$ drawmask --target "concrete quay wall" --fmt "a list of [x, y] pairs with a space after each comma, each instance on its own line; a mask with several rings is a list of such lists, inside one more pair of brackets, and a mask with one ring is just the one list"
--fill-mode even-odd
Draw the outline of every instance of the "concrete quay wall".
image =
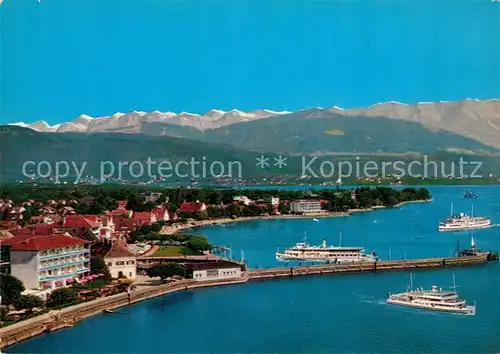
[[0, 329], [0, 349], [15, 344], [38, 335], [70, 326], [82, 320], [105, 310], [111, 310], [135, 303], [171, 293], [191, 289], [244, 283], [248, 280], [243, 278], [229, 279], [221, 281], [206, 281], [202, 282], [191, 280], [185, 280], [173, 283], [150, 287], [132, 292], [130, 296], [126, 293], [122, 293], [57, 310], [50, 311], [49, 313], [8, 326]]
[[382, 261], [371, 263], [318, 265], [297, 267], [279, 268], [256, 270], [251, 270], [246, 273], [249, 280], [258, 279], [265, 279], [296, 276], [320, 274], [342, 273], [369, 272], [410, 269], [425, 268], [438, 268], [464, 266], [476, 264], [480, 264], [488, 262], [488, 254], [484, 253], [475, 256], [446, 258], [439, 258], [404, 260]]

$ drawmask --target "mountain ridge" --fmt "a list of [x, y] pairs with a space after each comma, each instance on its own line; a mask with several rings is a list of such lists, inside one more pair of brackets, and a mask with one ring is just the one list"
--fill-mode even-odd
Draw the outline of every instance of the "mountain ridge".
[[116, 132], [134, 134], [143, 132], [147, 124], [156, 122], [193, 128], [202, 131], [207, 131], [237, 124], [262, 120], [266, 121], [278, 117], [312, 111], [318, 116], [327, 116], [331, 113], [347, 117], [369, 117], [374, 119], [385, 118], [421, 123], [427, 128], [433, 130], [443, 130], [467, 137], [500, 149], [500, 100], [495, 98], [486, 100], [468, 99], [458, 101], [419, 102], [414, 104], [410, 104], [394, 101], [377, 103], [367, 107], [346, 109], [336, 106], [325, 108], [319, 107], [299, 110], [295, 112], [283, 111], [279, 112], [264, 109], [245, 112], [235, 109], [228, 111], [213, 109], [203, 114], [199, 114], [184, 112], [179, 113], [154, 111], [152, 112], [134, 111], [127, 113], [118, 112], [108, 116], [94, 118], [84, 114], [71, 121], [52, 127], [44, 122], [37, 122], [30, 124], [20, 122], [10, 124], [29, 128], [37, 131], [62, 133], [67, 132], [92, 133], [97, 132]]

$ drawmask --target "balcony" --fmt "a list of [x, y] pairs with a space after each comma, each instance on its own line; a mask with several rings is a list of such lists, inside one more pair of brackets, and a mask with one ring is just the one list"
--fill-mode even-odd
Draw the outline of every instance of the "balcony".
[[90, 270], [89, 268], [83, 268], [78, 270], [59, 275], [48, 275], [41, 277], [40, 278], [40, 282], [54, 280], [67, 278], [77, 276], [75, 275], [81, 274], [87, 272], [91, 271]]
[[50, 265], [44, 266], [40, 266], [39, 270], [46, 270], [64, 267], [68, 266], [77, 265], [85, 262], [89, 262], [91, 260], [87, 259], [82, 259], [74, 261], [70, 262], [67, 262]]
[[61, 252], [56, 254], [52, 254], [43, 256], [39, 256], [40, 261], [41, 260], [45, 260], [48, 259], [64, 257], [73, 255], [86, 254], [84, 253], [89, 254], [89, 249], [83, 249], [79, 250], [65, 252]]

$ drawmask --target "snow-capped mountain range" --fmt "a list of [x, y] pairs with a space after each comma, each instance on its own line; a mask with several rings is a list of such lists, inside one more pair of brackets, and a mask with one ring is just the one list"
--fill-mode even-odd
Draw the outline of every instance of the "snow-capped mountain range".
[[226, 125], [291, 113], [287, 111], [278, 112], [265, 109], [245, 112], [234, 109], [230, 111], [225, 111], [214, 109], [202, 115], [184, 112], [179, 113], [155, 111], [151, 112], [135, 111], [127, 113], [122, 113], [118, 112], [110, 116], [98, 117], [93, 117], [83, 114], [72, 121], [52, 126], [44, 121], [39, 121], [29, 124], [22, 122], [9, 124], [12, 125], [30, 128], [37, 131], [46, 132], [113, 132], [136, 133], [140, 131], [142, 123], [151, 122], [161, 122], [179, 125], [190, 126], [201, 129], [211, 129]]
[[[500, 147], [500, 100], [496, 99], [483, 100], [473, 99], [465, 99], [460, 101], [421, 102], [414, 104], [407, 104], [393, 101], [375, 104], [365, 108], [344, 109], [337, 106], [322, 108], [317, 107], [293, 112], [284, 111], [278, 112], [264, 109], [245, 112], [237, 110], [225, 111], [214, 109], [201, 115], [183, 112], [179, 113], [154, 111], [150, 112], [135, 111], [127, 113], [116, 113], [110, 116], [94, 118], [84, 114], [72, 121], [52, 126], [43, 121], [39, 121], [31, 124], [19, 123], [10, 124], [24, 127], [43, 132], [55, 132], [59, 133], [68, 132], [92, 133], [96, 132], [141, 133], [151, 134], [162, 129], [147, 123], [163, 123], [191, 128], [204, 131], [240, 123], [258, 124], [253, 122], [266, 118], [290, 116], [290, 121], [305, 125], [303, 129], [308, 129], [308, 119], [344, 116], [349, 117], [359, 116], [376, 118], [380, 117], [420, 123], [425, 127], [432, 130], [444, 130], [468, 137], [496, 147]], [[263, 121], [263, 125], [258, 129], [266, 129]]]

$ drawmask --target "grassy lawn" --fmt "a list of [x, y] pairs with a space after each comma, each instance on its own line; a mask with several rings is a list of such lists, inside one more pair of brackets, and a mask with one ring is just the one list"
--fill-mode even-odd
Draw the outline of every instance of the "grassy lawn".
[[182, 255], [181, 251], [185, 247], [181, 246], [160, 246], [160, 248], [151, 256], [155, 257], [164, 256], [162, 257], [171, 256], [175, 256]]

